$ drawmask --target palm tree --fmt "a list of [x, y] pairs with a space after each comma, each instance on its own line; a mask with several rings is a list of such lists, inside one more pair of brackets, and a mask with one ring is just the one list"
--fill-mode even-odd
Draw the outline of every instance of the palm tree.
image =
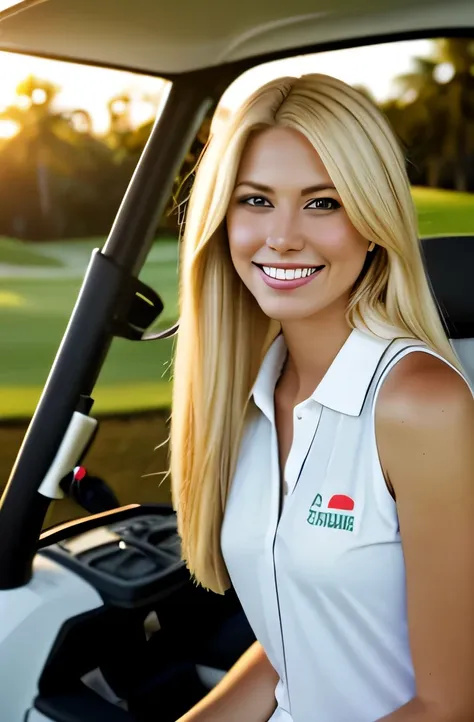
[[437, 187], [440, 183], [443, 164], [443, 159], [439, 153], [442, 130], [440, 119], [440, 107], [439, 102], [440, 88], [435, 78], [436, 61], [429, 58], [414, 58], [414, 71], [400, 76], [395, 81], [400, 89], [400, 98], [387, 109], [387, 113], [397, 129], [407, 149], [414, 174], [422, 177], [427, 185], [431, 187]]
[[113, 161], [109, 149], [92, 135], [92, 124], [88, 112], [81, 109], [64, 112], [55, 109], [54, 104], [59, 89], [51, 83], [29, 76], [17, 88], [18, 102], [0, 113], [0, 118], [14, 121], [18, 127], [18, 133], [3, 146], [0, 173], [3, 201], [10, 214], [10, 223], [13, 234], [35, 238], [52, 238], [62, 234], [67, 223], [68, 207], [75, 207], [80, 198], [86, 198], [89, 206], [91, 201], [91, 178], [96, 184], [99, 180], [97, 171], [112, 165]]
[[[433, 187], [444, 185], [462, 191], [468, 190], [470, 161], [474, 153], [474, 46], [470, 39], [452, 38], [435, 41], [432, 56], [428, 58], [415, 58], [415, 70], [396, 79], [401, 92], [399, 98], [384, 105], [384, 110], [409, 151], [409, 157], [413, 163], [411, 175]], [[449, 70], [451, 75], [446, 81], [440, 72], [441, 68]]]
[[438, 62], [451, 68], [452, 77], [445, 85], [446, 131], [444, 142], [443, 153], [452, 164], [455, 188], [460, 191], [468, 191], [468, 180], [469, 160], [474, 152], [473, 136], [474, 112], [474, 44], [471, 39], [455, 38], [446, 38], [437, 42], [437, 56]]

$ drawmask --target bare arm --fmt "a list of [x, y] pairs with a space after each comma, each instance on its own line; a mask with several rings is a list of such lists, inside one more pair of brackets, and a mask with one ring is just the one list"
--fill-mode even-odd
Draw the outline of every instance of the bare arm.
[[276, 708], [275, 690], [278, 680], [278, 676], [268, 659], [263, 649], [259, 643], [255, 642], [242, 656], [217, 686], [200, 702], [176, 722], [243, 722], [267, 722]]
[[466, 722], [474, 718], [474, 402], [467, 386], [455, 372], [436, 358], [415, 352], [399, 362], [381, 389], [377, 410], [377, 437], [382, 464], [395, 493], [406, 568], [408, 625], [416, 682], [416, 697], [407, 704], [385, 717], [378, 722]]

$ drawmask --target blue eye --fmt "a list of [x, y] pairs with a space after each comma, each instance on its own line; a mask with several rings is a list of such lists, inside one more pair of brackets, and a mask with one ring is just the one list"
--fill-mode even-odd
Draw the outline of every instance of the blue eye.
[[309, 204], [305, 206], [305, 209], [316, 210], [336, 210], [341, 207], [341, 204], [336, 200], [332, 198], [318, 198], [312, 200]]
[[252, 207], [273, 207], [271, 203], [265, 197], [253, 195], [254, 196], [247, 196], [243, 198], [239, 199], [239, 203], [248, 205]]

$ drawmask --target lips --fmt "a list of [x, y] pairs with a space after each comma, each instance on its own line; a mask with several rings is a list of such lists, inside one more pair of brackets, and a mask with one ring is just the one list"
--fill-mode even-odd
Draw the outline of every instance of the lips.
[[293, 265], [278, 266], [269, 266], [261, 264], [254, 264], [266, 285], [276, 290], [293, 290], [309, 283], [323, 272], [325, 267], [324, 265], [298, 267]]
[[258, 265], [268, 277], [275, 278], [279, 280], [293, 281], [301, 278], [305, 278], [312, 275], [323, 268], [323, 265], [311, 267], [290, 268], [272, 267], [273, 266]]

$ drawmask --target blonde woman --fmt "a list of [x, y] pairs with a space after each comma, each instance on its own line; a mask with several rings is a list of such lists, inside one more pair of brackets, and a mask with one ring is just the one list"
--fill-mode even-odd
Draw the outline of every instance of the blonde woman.
[[474, 402], [445, 334], [424, 273], [418, 240], [415, 214], [402, 155], [385, 120], [364, 96], [337, 80], [320, 75], [274, 80], [254, 94], [209, 143], [197, 173], [185, 230], [181, 285], [181, 323], [176, 354], [171, 449], [172, 482], [185, 560], [199, 584], [221, 594], [232, 584], [258, 640], [211, 694], [183, 717], [182, 722], [437, 722], [473, 722], [474, 713]]

